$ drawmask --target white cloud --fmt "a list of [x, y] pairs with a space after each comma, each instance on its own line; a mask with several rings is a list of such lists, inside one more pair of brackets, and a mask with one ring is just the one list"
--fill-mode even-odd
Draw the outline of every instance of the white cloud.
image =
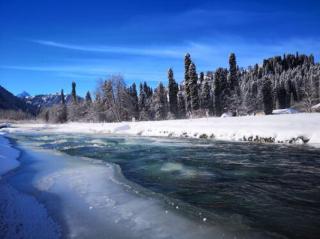
[[111, 53], [117, 54], [140, 55], [148, 56], [169, 57], [181, 57], [181, 51], [177, 49], [163, 48], [158, 48], [148, 47], [143, 48], [139, 47], [133, 47], [111, 46], [100, 46], [98, 45], [86, 46], [71, 44], [61, 43], [52, 41], [40, 40], [32, 40], [32, 42], [42, 45], [59, 48], [82, 51], [90, 52]]

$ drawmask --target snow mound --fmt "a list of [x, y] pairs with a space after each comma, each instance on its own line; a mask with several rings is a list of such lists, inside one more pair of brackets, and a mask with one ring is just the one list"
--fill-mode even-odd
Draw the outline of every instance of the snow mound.
[[11, 147], [9, 140], [2, 135], [0, 133], [0, 176], [15, 168], [19, 166], [20, 163], [16, 160], [19, 156], [19, 151]]
[[317, 104], [311, 107], [313, 108], [310, 109], [317, 111], [319, 111], [320, 109], [320, 103], [318, 104]]
[[233, 117], [232, 114], [233, 113], [228, 112], [227, 113], [223, 113], [221, 116], [221, 118]]
[[115, 128], [113, 131], [114, 133], [123, 131], [127, 131], [130, 130], [130, 126], [128, 124], [124, 124], [120, 126]]

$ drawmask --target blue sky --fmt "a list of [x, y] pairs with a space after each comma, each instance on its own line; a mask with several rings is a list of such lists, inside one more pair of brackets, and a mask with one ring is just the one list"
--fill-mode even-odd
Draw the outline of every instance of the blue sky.
[[314, 53], [317, 62], [320, 56], [320, 1], [278, 0], [260, 1], [256, 0], [234, 1], [195, 0], [191, 1], [143, 0], [119, 0], [115, 1], [101, 0], [79, 1], [67, 0], [0, 0], [0, 84], [16, 94], [24, 90], [32, 94], [49, 93], [57, 92], [62, 88], [69, 93], [73, 79], [77, 84], [78, 93], [82, 95], [88, 90], [94, 90], [97, 80], [105, 78], [112, 74], [122, 74], [128, 83], [146, 81], [155, 87], [160, 81], [167, 83], [167, 68], [173, 67], [176, 79], [180, 82], [183, 76], [183, 57], [189, 51], [199, 71], [213, 70], [220, 66], [227, 67], [229, 52], [235, 52], [239, 66], [245, 67], [260, 62], [264, 58], [285, 53]]

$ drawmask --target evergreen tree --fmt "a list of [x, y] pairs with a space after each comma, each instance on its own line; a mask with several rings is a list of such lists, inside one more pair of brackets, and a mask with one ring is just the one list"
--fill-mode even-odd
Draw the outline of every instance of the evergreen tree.
[[168, 78], [169, 84], [168, 82], [169, 96], [169, 101], [170, 111], [176, 118], [178, 114], [178, 108], [177, 95], [179, 88], [178, 89], [178, 84], [175, 82], [174, 77], [173, 70], [170, 68], [168, 72]]
[[200, 86], [203, 84], [204, 80], [204, 73], [202, 72], [200, 72], [199, 77], [199, 82]]
[[63, 89], [62, 88], [60, 96], [61, 98], [61, 104], [64, 105], [65, 105], [65, 97]]
[[114, 121], [120, 121], [120, 117], [119, 113], [116, 109], [116, 97], [112, 80], [110, 79], [111, 80], [106, 80], [103, 85], [103, 97], [102, 99], [104, 107], [105, 116], [105, 120], [113, 122]]
[[146, 92], [146, 97], [149, 98], [153, 95], [153, 93], [152, 88], [148, 86], [146, 82], [144, 82], [143, 87], [145, 94]]
[[184, 63], [185, 68], [184, 81], [186, 96], [186, 109], [187, 111], [191, 111], [191, 93], [189, 75], [189, 70], [191, 63], [192, 63], [191, 58], [189, 53], [188, 52], [185, 56]]
[[186, 105], [185, 98], [183, 94], [183, 90], [182, 92], [181, 88], [178, 94], [178, 117], [181, 118], [185, 118], [186, 116]]
[[211, 100], [210, 89], [211, 91], [210, 86], [208, 80], [205, 80], [203, 87], [202, 94], [202, 98], [201, 96], [202, 100], [201, 99], [202, 103], [202, 108], [206, 110], [210, 110], [211, 108]]
[[[139, 103], [139, 119], [142, 120], [148, 120], [150, 119], [149, 108], [149, 104], [150, 98], [147, 97], [147, 94], [145, 91], [149, 91], [149, 90], [146, 84], [144, 84], [140, 83]], [[149, 95], [151, 93], [149, 92], [148, 92]]]
[[255, 112], [258, 108], [259, 103], [258, 92], [258, 85], [256, 81], [254, 81], [247, 85], [248, 88], [244, 95], [244, 112], [250, 114], [255, 113]]
[[72, 94], [71, 92], [72, 98], [72, 102], [75, 104], [77, 104], [77, 100], [76, 89], [76, 83], [74, 82], [72, 82]]
[[269, 79], [265, 77], [263, 81], [262, 90], [263, 103], [264, 107], [264, 111], [266, 115], [272, 114], [273, 109], [273, 105], [272, 88], [272, 83]]
[[139, 110], [141, 111], [145, 106], [146, 98], [146, 94], [144, 90], [143, 85], [144, 84], [140, 83], [140, 87], [139, 100]]
[[204, 81], [204, 73], [202, 72], [200, 72], [199, 76], [198, 87], [199, 103], [199, 108], [202, 109], [204, 108], [203, 103], [203, 97]]
[[191, 105], [192, 111], [195, 111], [199, 109], [199, 103], [198, 86], [197, 82], [198, 80], [198, 76], [197, 76], [195, 64], [191, 63], [189, 69], [189, 86], [191, 98]]
[[280, 82], [280, 83], [277, 90], [277, 96], [278, 100], [279, 108], [282, 109], [286, 108], [286, 100], [287, 94], [284, 84], [284, 82]]
[[85, 98], [86, 104], [90, 105], [92, 102], [92, 100], [91, 95], [89, 91], [87, 91]]
[[237, 71], [236, 57], [234, 53], [231, 53], [229, 59], [229, 80], [230, 88], [231, 90], [235, 90], [238, 86]]
[[136, 118], [138, 117], [139, 109], [139, 101], [137, 93], [136, 85], [137, 84], [133, 83], [129, 90], [130, 96], [132, 97], [132, 101], [134, 113], [134, 117]]
[[166, 119], [167, 115], [167, 96], [165, 88], [161, 82], [160, 83], [155, 92], [153, 103], [153, 106], [156, 120], [161, 120]]
[[222, 68], [218, 68], [215, 73], [214, 78], [214, 91], [215, 113], [216, 116], [220, 116], [222, 114], [221, 97], [221, 91], [222, 93], [221, 87], [220, 80], [223, 69]]
[[58, 123], [65, 123], [67, 120], [67, 107], [65, 103], [64, 91], [62, 89], [61, 91], [61, 106], [58, 107], [57, 112], [55, 117], [56, 117], [55, 121]]
[[228, 101], [227, 105], [228, 111], [232, 112], [233, 115], [237, 115], [242, 102], [241, 101], [241, 89], [239, 86], [238, 72], [236, 60], [236, 57], [234, 53], [231, 53], [229, 59], [229, 85], [229, 91], [228, 93], [230, 94], [227, 100]]
[[229, 111], [230, 103], [230, 98], [229, 85], [227, 79], [227, 70], [222, 68], [218, 68], [215, 73], [214, 80], [214, 88], [215, 108], [215, 112], [216, 116], [220, 116], [223, 112], [227, 112]]

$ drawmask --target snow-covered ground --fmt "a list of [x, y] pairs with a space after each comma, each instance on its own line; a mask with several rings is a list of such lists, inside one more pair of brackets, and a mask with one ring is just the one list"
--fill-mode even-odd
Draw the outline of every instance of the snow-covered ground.
[[301, 113], [297, 114], [286, 114], [262, 116], [229, 117], [225, 118], [207, 118], [178, 120], [156, 121], [134, 122], [108, 123], [79, 123], [57, 124], [14, 124], [13, 128], [3, 129], [9, 132], [24, 131], [59, 132], [71, 133], [114, 134], [124, 134], [150, 136], [186, 137], [195, 138], [212, 138], [220, 140], [254, 141], [263, 142], [292, 143], [299, 143], [320, 144], [320, 113]]
[[9, 185], [0, 181], [0, 238], [7, 239], [13, 239], [17, 238], [30, 239], [37, 238], [52, 239], [59, 238], [60, 232], [59, 226], [49, 217], [45, 208], [33, 197], [19, 192]]
[[17, 161], [17, 159], [19, 155], [19, 151], [13, 148], [12, 147], [8, 139], [4, 137], [4, 135], [0, 133], [0, 178], [1, 180], [1, 175], [3, 175], [9, 171], [19, 166], [19, 161]]
[[46, 209], [31, 196], [21, 193], [12, 187], [3, 179], [1, 177], [8, 172], [18, 167], [20, 163], [17, 159], [21, 153], [17, 149], [13, 148], [8, 139], [3, 136], [0, 132], [0, 238], [19, 238], [30, 239], [43, 235], [43, 238], [49, 239], [57, 238], [59, 235], [59, 228], [48, 215]]

